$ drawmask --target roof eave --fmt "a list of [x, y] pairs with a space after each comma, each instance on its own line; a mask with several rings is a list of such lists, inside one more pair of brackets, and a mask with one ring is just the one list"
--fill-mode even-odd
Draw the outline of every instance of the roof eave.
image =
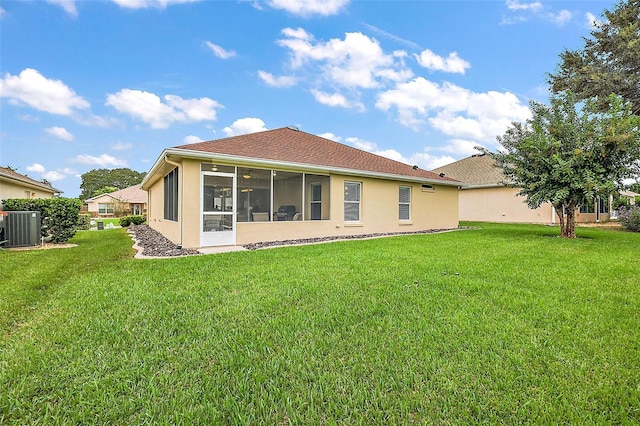
[[278, 167], [301, 170], [306, 172], [331, 173], [365, 177], [380, 178], [407, 182], [426, 183], [448, 186], [463, 187], [468, 185], [463, 182], [435, 179], [394, 174], [382, 173], [371, 171], [316, 165], [304, 163], [286, 162], [276, 160], [232, 155], [174, 148], [165, 149], [152, 168], [143, 180], [142, 184], [143, 188], [151, 180], [150, 176], [160, 168], [166, 157], [174, 155], [184, 158], [208, 160], [213, 159], [227, 163], [240, 163], [255, 166], [274, 167]]
[[5, 173], [0, 172], [0, 176], [12, 181], [17, 182], [21, 184], [30, 188], [36, 188], [34, 189], [44, 190], [53, 193], [59, 193], [57, 194], [63, 193], [63, 191], [45, 184], [43, 183], [39, 184], [35, 182], [30, 182], [15, 176], [9, 175]]

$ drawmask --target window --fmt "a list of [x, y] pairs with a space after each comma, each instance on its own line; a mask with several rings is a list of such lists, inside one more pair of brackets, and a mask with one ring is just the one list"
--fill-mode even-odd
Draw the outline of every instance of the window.
[[360, 216], [361, 186], [361, 182], [345, 182], [344, 191], [344, 222], [355, 222], [360, 221]]
[[609, 213], [609, 202], [608, 198], [604, 197], [599, 197], [598, 200], [599, 208], [599, 212], [602, 213]]
[[582, 213], [595, 213], [595, 204], [596, 203], [587, 201], [580, 206], [579, 212]]
[[403, 186], [399, 186], [399, 220], [410, 220], [411, 200], [411, 187]]
[[178, 221], [178, 168], [174, 168], [171, 172], [164, 177], [164, 219], [174, 221]]
[[98, 208], [98, 213], [101, 214], [114, 214], [115, 209], [114, 208], [114, 204], [110, 203], [99, 203]]

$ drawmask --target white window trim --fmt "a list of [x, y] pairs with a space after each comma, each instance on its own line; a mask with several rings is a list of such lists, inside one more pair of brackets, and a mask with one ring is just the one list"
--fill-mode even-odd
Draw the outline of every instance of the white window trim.
[[[343, 211], [343, 219], [346, 224], [357, 224], [361, 223], [362, 219], [362, 182], [352, 181], [344, 181], [344, 187], [348, 184], [353, 184], [358, 185], [358, 189], [359, 201], [351, 201], [343, 200], [343, 208], [347, 203], [352, 204], [358, 204], [358, 220], [345, 220]], [[343, 196], [344, 198], [344, 193]]]
[[[406, 223], [412, 221], [411, 206], [412, 190], [411, 186], [403, 185], [402, 185], [398, 187], [398, 220], [403, 223]], [[407, 202], [402, 202], [400, 199], [400, 192], [403, 188], [408, 190], [409, 197], [409, 201]], [[400, 218], [400, 206], [401, 206], [404, 205], [408, 206], [408, 213], [409, 217], [407, 218]]]

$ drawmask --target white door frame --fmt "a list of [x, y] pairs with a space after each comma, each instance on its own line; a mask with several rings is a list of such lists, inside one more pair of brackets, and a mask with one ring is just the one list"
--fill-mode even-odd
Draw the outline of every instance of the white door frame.
[[[236, 218], [237, 214], [236, 189], [236, 173], [227, 173], [202, 171], [200, 181], [200, 233], [200, 247], [215, 246], [236, 245], [236, 228], [237, 224]], [[227, 178], [232, 178], [231, 192], [232, 208], [231, 212], [225, 211], [216, 212], [208, 211], [204, 212], [204, 186], [205, 176], [211, 176]], [[204, 232], [204, 220], [205, 216], [231, 216], [232, 220], [232, 229], [228, 231]]]

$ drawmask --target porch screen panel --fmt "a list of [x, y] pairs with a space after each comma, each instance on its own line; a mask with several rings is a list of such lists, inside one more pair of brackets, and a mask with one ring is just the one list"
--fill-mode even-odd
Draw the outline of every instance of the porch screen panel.
[[330, 219], [329, 199], [329, 190], [330, 180], [329, 176], [308, 174], [305, 174], [305, 195], [306, 201], [305, 220], [326, 220]]
[[269, 221], [274, 213], [271, 210], [271, 170], [242, 168], [237, 168], [237, 222]]
[[178, 169], [174, 168], [171, 172], [164, 177], [164, 219], [174, 221], [178, 221]]
[[278, 171], [274, 170], [273, 175], [273, 194], [274, 218], [278, 221], [285, 221], [302, 220], [303, 195], [303, 174], [301, 173]]

